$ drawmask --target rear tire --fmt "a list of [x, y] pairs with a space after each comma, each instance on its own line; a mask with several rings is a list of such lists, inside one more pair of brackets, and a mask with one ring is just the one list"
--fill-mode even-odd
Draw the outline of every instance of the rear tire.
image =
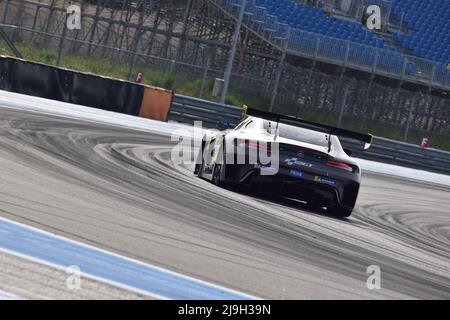
[[328, 206], [321, 201], [313, 198], [308, 201], [307, 202], [308, 206], [315, 212], [320, 213], [318, 212], [322, 212], [324, 207], [326, 207]]
[[343, 207], [331, 207], [333, 208], [327, 209], [328, 212], [334, 216], [339, 217], [345, 218], [350, 216], [352, 213], [353, 209], [354, 208], [350, 209]]
[[212, 183], [216, 185], [217, 186], [222, 187], [223, 185], [223, 183], [221, 177], [223, 169], [223, 165], [221, 164], [214, 164], [212, 178]]

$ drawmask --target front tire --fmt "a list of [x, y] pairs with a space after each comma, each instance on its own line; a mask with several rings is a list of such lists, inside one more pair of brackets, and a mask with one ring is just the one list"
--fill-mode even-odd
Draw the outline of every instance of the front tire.
[[202, 169], [203, 169], [203, 159], [201, 164], [196, 164], [195, 167], [194, 171], [194, 175], [196, 175], [200, 177]]
[[201, 177], [201, 175], [204, 165], [203, 153], [205, 146], [205, 138], [203, 138], [202, 141], [201, 147], [199, 151], [194, 169], [194, 175]]
[[215, 163], [213, 167], [211, 180], [214, 185], [221, 187], [225, 187], [225, 181], [223, 181], [225, 174], [224, 170], [226, 169], [225, 162], [225, 154], [226, 150], [225, 149], [225, 144], [223, 140], [221, 147], [221, 150], [219, 151], [219, 155], [221, 155], [222, 161], [221, 163], [217, 163], [217, 160]]

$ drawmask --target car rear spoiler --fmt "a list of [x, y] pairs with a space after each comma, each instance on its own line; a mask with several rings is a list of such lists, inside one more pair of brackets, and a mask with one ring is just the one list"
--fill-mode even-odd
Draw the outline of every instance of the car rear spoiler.
[[304, 128], [329, 134], [360, 141], [364, 143], [364, 150], [369, 149], [372, 143], [373, 137], [371, 134], [364, 134], [352, 131], [330, 126], [305, 120], [285, 115], [254, 109], [249, 108], [245, 105], [243, 106], [242, 115], [244, 119], [247, 115], [252, 116], [276, 122]]

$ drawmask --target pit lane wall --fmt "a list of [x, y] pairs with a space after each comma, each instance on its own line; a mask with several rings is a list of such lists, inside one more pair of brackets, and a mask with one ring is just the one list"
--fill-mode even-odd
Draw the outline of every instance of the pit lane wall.
[[173, 96], [172, 91], [117, 79], [95, 75], [28, 61], [11, 57], [0, 56], [0, 89], [18, 93], [101, 109], [131, 115], [163, 121], [167, 121]]

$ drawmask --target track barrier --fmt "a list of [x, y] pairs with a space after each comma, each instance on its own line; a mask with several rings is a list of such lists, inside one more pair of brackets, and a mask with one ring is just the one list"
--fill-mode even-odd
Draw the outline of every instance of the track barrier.
[[156, 120], [167, 121], [173, 95], [172, 91], [121, 80], [52, 66], [23, 60], [11, 57], [0, 56], [0, 89], [12, 92], [44, 98], [101, 109], [130, 115], [139, 116]]

